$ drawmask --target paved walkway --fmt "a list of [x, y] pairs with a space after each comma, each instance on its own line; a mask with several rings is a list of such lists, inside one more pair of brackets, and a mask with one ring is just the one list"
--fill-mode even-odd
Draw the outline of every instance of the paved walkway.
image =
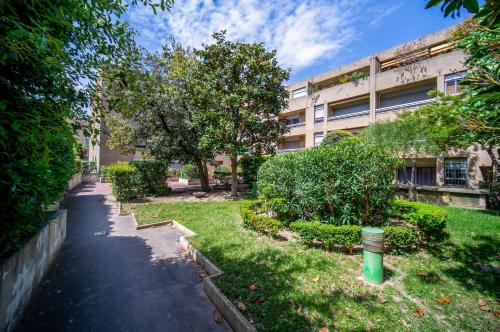
[[19, 328], [22, 331], [221, 331], [230, 330], [226, 324], [219, 325], [213, 320], [214, 307], [203, 292], [196, 266], [185, 259], [178, 251], [179, 232], [169, 226], [136, 231], [130, 216], [119, 216], [114, 205], [106, 201], [106, 196], [110, 194], [109, 184], [96, 183], [83, 185], [71, 192], [63, 204], [68, 210], [68, 225], [66, 241], [58, 257], [33, 299]]

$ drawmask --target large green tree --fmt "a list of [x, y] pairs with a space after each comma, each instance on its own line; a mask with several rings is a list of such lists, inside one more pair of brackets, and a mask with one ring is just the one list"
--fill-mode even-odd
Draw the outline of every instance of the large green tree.
[[[95, 79], [110, 63], [129, 68], [135, 52], [134, 33], [122, 17], [128, 7], [120, 0], [40, 0], [34, 1], [0, 0], [0, 199], [2, 203], [0, 207], [0, 256], [12, 250], [17, 242], [36, 230], [39, 224], [46, 218], [48, 209], [63, 193], [73, 165], [73, 132], [80, 127], [92, 100], [99, 102]], [[156, 8], [170, 5], [170, 1], [161, 0], [157, 4], [149, 0], [138, 1]], [[84, 127], [85, 134], [90, 135], [91, 125]]]
[[237, 172], [239, 157], [257, 149], [263, 152], [273, 152], [278, 141], [287, 130], [286, 123], [278, 118], [279, 113], [287, 106], [288, 91], [284, 88], [284, 82], [289, 78], [289, 73], [280, 67], [277, 60], [275, 51], [268, 51], [262, 43], [250, 43], [234, 42], [227, 40], [224, 32], [214, 34], [215, 43], [206, 45], [196, 52], [200, 62], [196, 74], [198, 92], [197, 97], [197, 102], [205, 107], [203, 114], [204, 128], [205, 134], [200, 146], [207, 149], [215, 149], [226, 154], [231, 161], [232, 177], [231, 195], [236, 196], [238, 183]]

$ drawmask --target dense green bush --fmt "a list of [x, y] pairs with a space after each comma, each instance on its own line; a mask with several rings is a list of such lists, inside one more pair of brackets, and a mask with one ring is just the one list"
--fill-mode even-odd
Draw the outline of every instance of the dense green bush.
[[[305, 242], [309, 243], [315, 240], [320, 241], [325, 248], [330, 248], [334, 245], [340, 245], [345, 246], [350, 252], [353, 246], [357, 245], [361, 245], [362, 241], [361, 237], [362, 226], [350, 225], [338, 226], [309, 222], [298, 221], [290, 224], [290, 228], [298, 233]], [[388, 227], [383, 227], [384, 231], [384, 244], [386, 252], [397, 253], [402, 253], [414, 249], [420, 245], [421, 239], [417, 230], [413, 228], [398, 226], [390, 226]]]
[[166, 182], [169, 164], [165, 162], [152, 160], [144, 160], [142, 161], [133, 161], [129, 163], [136, 169], [135, 177], [136, 175], [135, 183], [138, 194], [142, 196], [158, 196], [170, 194], [171, 189]]
[[107, 166], [103, 165], [102, 164], [99, 168], [99, 176], [102, 177], [107, 177]]
[[113, 194], [118, 201], [127, 201], [135, 198], [138, 196], [137, 183], [137, 170], [133, 165], [123, 164], [116, 164], [107, 166], [107, 173], [110, 180], [112, 184], [112, 190]]
[[432, 233], [438, 233], [444, 229], [448, 212], [441, 207], [435, 205], [419, 202], [414, 202], [403, 200], [395, 200], [392, 205], [392, 213], [394, 217], [401, 218], [417, 225], [419, 229], [428, 234], [432, 235]]
[[320, 220], [330, 224], [340, 225], [344, 224], [375, 225], [380, 224], [387, 216], [387, 212], [394, 195], [393, 173], [398, 164], [397, 160], [380, 147], [364, 143], [357, 138], [343, 139], [335, 145], [328, 145], [297, 152], [278, 155], [271, 158], [261, 166], [258, 175], [258, 185], [259, 197], [266, 203], [274, 200], [281, 203], [279, 213], [286, 216], [287, 220]]
[[82, 161], [82, 174], [89, 174], [95, 171], [96, 169], [96, 163], [93, 161]]
[[195, 166], [190, 164], [186, 164], [182, 166], [181, 173], [181, 178], [186, 179], [198, 179], [200, 178], [198, 170], [199, 169]]
[[240, 161], [242, 171], [243, 183], [252, 183], [257, 181], [257, 177], [258, 171], [260, 167], [269, 157], [263, 156], [243, 156]]
[[223, 184], [226, 184], [231, 182], [231, 171], [230, 167], [227, 166], [222, 164], [223, 165], [218, 165], [214, 170], [213, 174], [213, 178]]
[[353, 137], [353, 134], [345, 130], [335, 130], [328, 132], [321, 143], [321, 145], [330, 145], [335, 144], [342, 140], [342, 139], [349, 138]]
[[73, 165], [73, 174], [79, 174], [82, 169], [82, 161], [79, 157], [75, 158]]
[[276, 236], [281, 229], [283, 228], [283, 224], [278, 220], [261, 215], [257, 214], [261, 207], [261, 203], [258, 201], [249, 201], [241, 204], [240, 211], [242, 218], [243, 224], [248, 227], [262, 233], [272, 236]]

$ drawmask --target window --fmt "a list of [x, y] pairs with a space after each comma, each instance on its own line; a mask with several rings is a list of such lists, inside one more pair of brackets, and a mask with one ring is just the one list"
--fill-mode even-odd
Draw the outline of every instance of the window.
[[292, 99], [302, 97], [307, 95], [306, 87], [301, 87], [303, 88], [296, 89], [292, 91]]
[[347, 105], [344, 105], [334, 106], [332, 110], [332, 117], [345, 117], [364, 114], [369, 113], [369, 101], [359, 101], [357, 102], [351, 103]]
[[464, 186], [467, 181], [467, 160], [464, 158], [460, 159], [445, 159], [444, 164], [444, 185], [457, 185]]
[[287, 125], [295, 125], [300, 123], [301, 121], [300, 122], [300, 117], [296, 116], [298, 117], [287, 118], [286, 121]]
[[300, 139], [298, 138], [294, 139], [289, 139], [284, 141], [283, 144], [283, 149], [296, 149], [300, 148]]
[[89, 137], [84, 137], [83, 144], [84, 147], [89, 147], [90, 141]]
[[380, 97], [380, 108], [390, 107], [394, 107], [399, 105], [403, 105], [411, 103], [419, 102], [431, 99], [431, 97], [427, 94], [431, 90], [436, 89], [436, 84], [434, 83], [424, 85], [400, 90], [383, 94]]
[[321, 143], [324, 137], [324, 136], [323, 132], [318, 132], [314, 133], [314, 146], [319, 146]]
[[[415, 184], [417, 185], [436, 186], [436, 167], [416, 167], [416, 179]], [[397, 179], [399, 184], [410, 184], [411, 174], [412, 167], [406, 167], [398, 169]]]
[[464, 76], [465, 76], [466, 72], [465, 71], [463, 72], [446, 75], [445, 74], [444, 82], [444, 86], [445, 94], [448, 95], [452, 95], [461, 93], [461, 88], [460, 83]]
[[324, 120], [324, 106], [322, 103], [321, 105], [317, 105], [314, 107], [314, 111], [315, 123], [323, 122]]

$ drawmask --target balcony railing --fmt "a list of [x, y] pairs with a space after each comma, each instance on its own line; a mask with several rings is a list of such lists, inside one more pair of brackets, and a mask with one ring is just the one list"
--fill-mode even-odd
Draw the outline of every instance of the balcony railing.
[[281, 154], [286, 153], [299, 151], [305, 148], [291, 148], [289, 149], [279, 149], [275, 152], [277, 152], [277, 154]]
[[424, 100], [408, 103], [391, 106], [376, 109], [376, 112], [384, 112], [398, 110], [420, 106], [431, 103], [436, 100], [435, 98], [432, 98]]
[[305, 122], [299, 122], [301, 123], [289, 124], [286, 126], [289, 128], [294, 128], [298, 127], [305, 126]]
[[367, 111], [356, 112], [348, 114], [333, 116], [328, 117], [327, 120], [330, 121], [340, 119], [355, 117], [360, 116], [367, 115], [371, 112], [369, 110], [365, 110]]

